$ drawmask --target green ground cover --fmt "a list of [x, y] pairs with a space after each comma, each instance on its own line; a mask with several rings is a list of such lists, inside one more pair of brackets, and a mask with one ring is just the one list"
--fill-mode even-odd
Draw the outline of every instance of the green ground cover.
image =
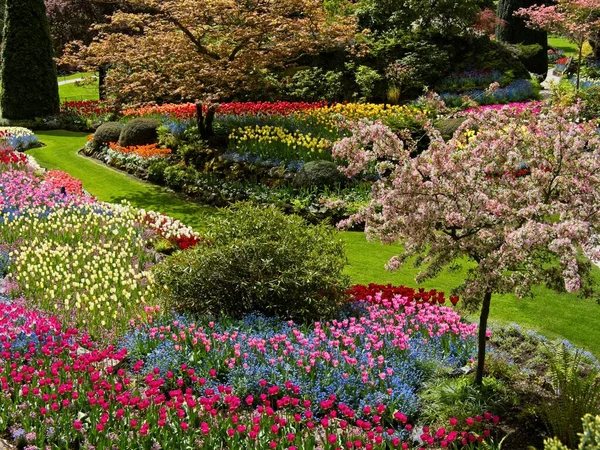
[[[83, 187], [102, 201], [119, 202], [125, 198], [137, 207], [159, 211], [177, 218], [194, 227], [201, 228], [207, 214], [215, 213], [215, 209], [197, 205], [161, 188], [138, 180], [81, 156], [77, 152], [85, 144], [86, 134], [60, 131], [38, 133], [39, 138], [47, 146], [29, 151], [43, 167], [62, 170], [83, 181]], [[600, 306], [590, 299], [581, 299], [572, 294], [558, 294], [544, 288], [536, 288], [533, 298], [521, 300], [512, 295], [496, 296], [492, 299], [491, 320], [497, 323], [508, 323], [515, 322], [527, 328], [534, 329], [551, 338], [561, 337], [600, 356]], [[346, 271], [354, 283], [389, 283], [415, 286], [414, 277], [417, 270], [409, 266], [399, 272], [389, 273], [384, 267], [386, 261], [398, 251], [398, 247], [381, 245], [375, 242], [367, 242], [363, 233], [349, 232], [340, 234], [347, 246], [348, 267]], [[448, 292], [459, 283], [465, 272], [443, 273], [438, 277], [421, 285]], [[595, 272], [600, 275], [600, 268]]]

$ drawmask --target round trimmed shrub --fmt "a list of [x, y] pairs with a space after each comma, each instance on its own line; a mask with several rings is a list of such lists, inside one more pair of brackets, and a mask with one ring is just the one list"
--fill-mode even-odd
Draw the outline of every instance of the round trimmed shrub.
[[126, 123], [123, 127], [120, 134], [119, 141], [120, 145], [125, 147], [142, 145], [155, 144], [158, 140], [158, 132], [157, 130], [160, 125], [160, 122], [154, 119], [146, 118], [137, 118]]
[[345, 297], [347, 279], [342, 273], [346, 261], [343, 244], [333, 228], [322, 225], [308, 225], [299, 216], [289, 216], [272, 207], [258, 208], [246, 203], [240, 203], [209, 220], [203, 243], [189, 250], [177, 252], [153, 267], [157, 286], [164, 286], [162, 297], [165, 308], [184, 313], [219, 315], [238, 317], [248, 313], [257, 312], [305, 323], [334, 316]]
[[106, 122], [99, 126], [94, 134], [92, 142], [92, 146], [95, 151], [97, 151], [112, 142], [118, 142], [120, 137], [121, 132], [124, 125], [118, 122]]
[[308, 187], [331, 187], [340, 184], [344, 184], [346, 179], [342, 173], [338, 168], [338, 165], [330, 161], [320, 160], [307, 162], [297, 174], [294, 182], [297, 187], [307, 188]]

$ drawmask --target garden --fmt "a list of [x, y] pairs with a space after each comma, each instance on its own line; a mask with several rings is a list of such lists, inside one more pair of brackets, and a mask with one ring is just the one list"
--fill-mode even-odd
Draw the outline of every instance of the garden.
[[79, 0], [6, 0], [3, 4], [0, 81], [0, 450], [144, 449], [305, 450], [379, 449], [590, 450], [600, 448], [600, 304], [600, 99], [596, 84], [600, 42], [600, 2], [559, 0], [548, 7], [521, 1], [416, 1], [404, 7], [380, 0], [204, 1], [201, 11], [194, 0], [91, 2]]

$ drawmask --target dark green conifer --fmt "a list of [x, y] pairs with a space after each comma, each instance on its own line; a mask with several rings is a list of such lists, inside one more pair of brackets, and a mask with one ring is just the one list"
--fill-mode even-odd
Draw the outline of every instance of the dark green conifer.
[[2, 61], [0, 69], [0, 117], [7, 119], [32, 119], [53, 114], [59, 111], [59, 98], [56, 67], [53, 57], [53, 50], [47, 18], [44, 0], [6, 0], [2, 45], [1, 50]]

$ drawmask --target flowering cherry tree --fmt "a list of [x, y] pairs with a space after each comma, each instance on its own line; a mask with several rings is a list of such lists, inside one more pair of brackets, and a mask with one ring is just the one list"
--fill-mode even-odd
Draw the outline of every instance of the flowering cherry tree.
[[515, 15], [526, 19], [529, 26], [551, 32], [555, 32], [562, 35], [575, 42], [578, 47], [577, 90], [579, 90], [580, 80], [580, 72], [583, 48], [586, 41], [595, 37], [600, 26], [600, 0], [557, 0], [555, 5], [547, 6], [535, 5], [528, 8], [522, 8], [516, 11]]
[[350, 177], [365, 169], [379, 171], [380, 179], [374, 186], [371, 204], [354, 220], [364, 220], [368, 237], [378, 237], [384, 243], [403, 242], [404, 253], [389, 260], [388, 268], [397, 269], [411, 256], [422, 269], [416, 281], [437, 276], [443, 269], [455, 266], [465, 257], [471, 261], [465, 280], [457, 289], [469, 306], [481, 305], [478, 360], [476, 383], [481, 384], [484, 366], [487, 322], [493, 294], [515, 292], [520, 298], [530, 293], [531, 287], [542, 283], [556, 289], [591, 295], [589, 279], [590, 262], [580, 254], [582, 249], [593, 259], [600, 257], [595, 240], [600, 226], [600, 141], [592, 123], [575, 123], [579, 106], [567, 109], [514, 111], [507, 108], [499, 111], [491, 110], [472, 114], [447, 143], [435, 129], [429, 129], [430, 148], [415, 158], [409, 157], [410, 149], [383, 124], [362, 122], [355, 127], [353, 134], [336, 144], [333, 154], [350, 162], [345, 171]]

